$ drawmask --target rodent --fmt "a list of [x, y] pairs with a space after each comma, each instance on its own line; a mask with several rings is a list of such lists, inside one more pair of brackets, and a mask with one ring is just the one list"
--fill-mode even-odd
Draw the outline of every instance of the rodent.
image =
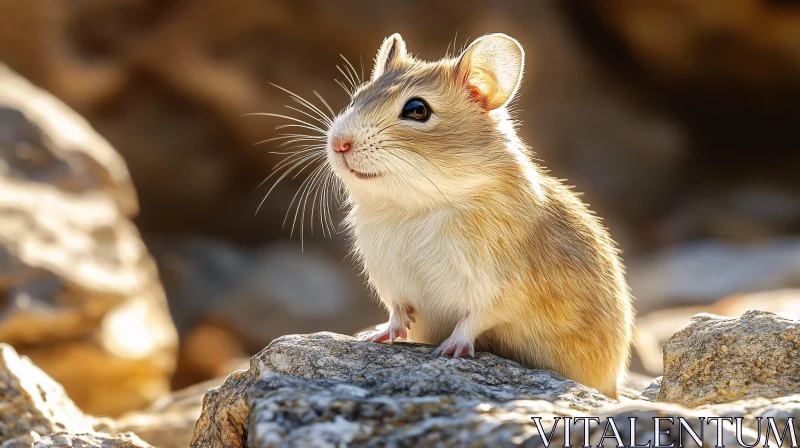
[[409, 55], [402, 37], [396, 33], [383, 41], [370, 79], [355, 90], [351, 104], [334, 119], [327, 135], [326, 159], [345, 187], [352, 208], [345, 220], [372, 287], [390, 314], [387, 329], [362, 335], [362, 340], [392, 342], [399, 338], [437, 345], [437, 355], [472, 356], [475, 350], [490, 352], [533, 368], [549, 369], [616, 399], [618, 381], [627, 369], [633, 319], [631, 299], [618, 251], [605, 228], [571, 190], [532, 161], [530, 151], [518, 137], [508, 106], [518, 90], [523, 77], [524, 49], [515, 39], [503, 34], [488, 34], [472, 42], [460, 55], [429, 63]]

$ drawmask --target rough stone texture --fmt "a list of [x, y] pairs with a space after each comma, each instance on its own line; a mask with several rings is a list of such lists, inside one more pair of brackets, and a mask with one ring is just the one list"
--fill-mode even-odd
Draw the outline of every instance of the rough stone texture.
[[72, 397], [86, 412], [114, 415], [128, 409], [143, 407], [168, 390], [168, 378], [173, 369], [177, 338], [167, 310], [165, 298], [154, 263], [130, 218], [137, 212], [136, 196], [122, 158], [82, 118], [51, 96], [0, 65], [0, 235], [0, 341], [10, 343], [63, 385]]
[[[645, 402], [641, 401], [611, 405], [587, 411], [544, 400], [531, 400], [521, 396], [517, 400], [499, 401], [450, 391], [420, 395], [403, 394], [388, 396], [386, 390], [395, 390], [398, 382], [404, 381], [387, 374], [375, 382], [368, 380], [363, 384], [329, 380], [307, 380], [267, 372], [248, 390], [248, 401], [251, 411], [247, 435], [249, 448], [263, 448], [280, 445], [295, 446], [541, 446], [541, 435], [530, 417], [542, 417], [542, 426], [548, 431], [555, 422], [555, 417], [584, 417], [588, 415], [599, 417], [601, 425], [590, 425], [590, 442], [597, 447], [608, 417], [612, 417], [618, 425], [623, 444], [627, 445], [631, 439], [628, 417], [638, 417], [636, 442], [640, 444], [654, 439], [652, 417], [686, 417], [699, 434], [701, 425], [696, 418], [718, 415], [712, 409], [702, 413], [671, 404]], [[582, 446], [584, 436], [582, 422], [572, 427], [570, 442], [571, 446]], [[662, 444], [677, 442], [677, 423], [667, 424], [663, 428], [671, 428], [672, 437], [662, 436]], [[703, 441], [712, 444], [716, 441], [716, 429], [713, 425], [705, 430]], [[551, 446], [564, 446], [562, 420]], [[731, 427], [725, 427], [723, 441], [730, 444], [735, 441], [735, 434]]]
[[706, 314], [695, 316], [689, 325], [674, 335], [664, 347], [664, 375], [657, 400], [679, 403], [688, 406], [695, 406], [711, 403], [720, 403], [759, 396], [773, 398], [800, 392], [800, 321], [765, 311], [749, 311], [737, 318], [727, 318]]
[[[482, 402], [490, 403], [487, 412], [493, 407], [505, 409], [529, 406], [524, 412], [551, 413], [555, 406], [577, 412], [585, 412], [614, 402], [593, 390], [548, 371], [527, 369], [513, 362], [485, 353], [479, 353], [474, 360], [431, 357], [432, 346], [400, 343], [393, 345], [358, 342], [355, 338], [329, 333], [280, 337], [252, 359], [249, 371], [234, 372], [222, 386], [207, 393], [203, 403], [203, 410], [192, 437], [192, 447], [243, 447], [250, 418], [251, 443], [270, 436], [262, 430], [270, 424], [271, 392], [277, 393], [276, 401], [288, 405], [281, 411], [291, 414], [293, 408], [317, 409], [333, 417], [340, 412], [334, 398], [341, 395], [343, 404], [354, 399], [375, 414], [374, 424], [378, 424], [382, 415], [392, 419], [407, 411], [408, 418], [419, 419], [429, 412], [444, 418], [450, 415], [462, 425], [489, 429], [473, 417], [471, 408]], [[314, 397], [322, 393], [331, 393], [330, 408]], [[436, 427], [438, 419], [430, 419], [417, 429], [425, 433], [424, 424]], [[338, 431], [337, 426], [332, 423], [318, 429]], [[296, 392], [284, 394], [280, 389], [284, 384]], [[250, 406], [258, 411], [250, 416]], [[513, 418], [521, 418], [523, 411]], [[276, 422], [280, 426], [289, 422]]]
[[[787, 422], [790, 417], [794, 417], [795, 427], [800, 419], [800, 395], [790, 395], [784, 397], [769, 399], [760, 397], [720, 404], [699, 406], [695, 409], [699, 412], [707, 412], [732, 417], [742, 417], [744, 426], [762, 433], [766, 430], [766, 417], [772, 417], [781, 429]], [[760, 431], [757, 418], [763, 418]]]
[[651, 384], [646, 387], [641, 393], [640, 398], [647, 401], [655, 401], [657, 400], [663, 377], [659, 376], [653, 380]]
[[14, 438], [24, 436], [32, 432], [40, 436], [61, 431], [89, 432], [93, 430], [92, 424], [66, 394], [60, 385], [30, 362], [27, 358], [18, 356], [14, 349], [5, 344], [0, 344], [0, 443]]
[[63, 432], [39, 438], [37, 437], [26, 437], [10, 441], [0, 445], [0, 448], [153, 448], [152, 446], [144, 442], [134, 434], [130, 433], [123, 433], [111, 435], [106, 434], [84, 433], [74, 433]]
[[[739, 446], [734, 428], [729, 424], [722, 424], [722, 438], [717, 441], [717, 428], [715, 423], [703, 425], [698, 417], [706, 418], [720, 416], [715, 410], [697, 411], [672, 404], [638, 401], [605, 408], [590, 416], [599, 418], [599, 422], [590, 423], [589, 439], [592, 446], [617, 446], [647, 445], [655, 447], [660, 436], [660, 446], [679, 446], [678, 417], [683, 417], [701, 439], [704, 446]], [[584, 433], [583, 422], [573, 425], [570, 433], [569, 444], [565, 443], [562, 421], [550, 443], [551, 447], [571, 446], [576, 447], [584, 446]], [[619, 442], [610, 436], [614, 434], [609, 430], [607, 439], [602, 439], [609, 418], [613, 420], [617, 426], [620, 438]], [[656, 435], [654, 428], [654, 418], [673, 418], [672, 422], [660, 420], [660, 428], [665, 431], [669, 429], [669, 434]], [[756, 440], [756, 434], [750, 428], [744, 427], [742, 432], [743, 440], [749, 444]], [[554, 419], [542, 418], [542, 425], [547, 432], [552, 428]], [[684, 446], [697, 446], [685, 430], [683, 440]], [[632, 437], [629, 423], [631, 418], [637, 418], [635, 438]], [[532, 446], [543, 446], [538, 433], [532, 441]], [[584, 414], [577, 417], [587, 417]]]

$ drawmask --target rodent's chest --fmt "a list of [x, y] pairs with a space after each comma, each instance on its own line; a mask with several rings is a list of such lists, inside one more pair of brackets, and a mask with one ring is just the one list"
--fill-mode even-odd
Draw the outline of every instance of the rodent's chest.
[[389, 294], [399, 299], [418, 302], [434, 296], [439, 300], [468, 300], [472, 295], [485, 296], [493, 293], [485, 288], [498, 284], [493, 278], [494, 271], [488, 262], [490, 258], [481, 253], [481, 246], [467, 239], [458, 223], [448, 216], [434, 215], [420, 218], [388, 223], [365, 221], [355, 227], [356, 241], [371, 280], [381, 294]]

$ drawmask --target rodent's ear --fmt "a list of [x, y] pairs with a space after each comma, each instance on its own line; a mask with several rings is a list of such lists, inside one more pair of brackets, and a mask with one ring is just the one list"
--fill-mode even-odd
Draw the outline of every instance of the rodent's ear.
[[406, 45], [400, 34], [396, 33], [385, 39], [376, 57], [376, 60], [372, 76], [372, 80], [376, 79], [389, 69], [392, 65], [405, 58], [407, 54]]
[[524, 50], [518, 41], [504, 34], [498, 33], [484, 36], [474, 41], [460, 56], [457, 66], [458, 74], [472, 92], [474, 96], [484, 104], [487, 110], [493, 110], [504, 106], [511, 100], [521, 84], [524, 62]]

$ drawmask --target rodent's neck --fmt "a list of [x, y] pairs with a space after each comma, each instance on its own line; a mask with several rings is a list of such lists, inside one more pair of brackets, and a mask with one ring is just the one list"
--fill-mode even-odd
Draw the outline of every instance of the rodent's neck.
[[360, 196], [351, 200], [356, 218], [373, 218], [410, 219], [436, 213], [451, 213], [455, 215], [467, 215], [474, 212], [487, 213], [505, 213], [510, 209], [538, 209], [537, 205], [542, 205], [546, 199], [542, 186], [543, 178], [538, 169], [530, 160], [527, 153], [521, 145], [507, 150], [511, 156], [506, 159], [509, 163], [493, 175], [484, 177], [484, 181], [470, 188], [460, 189], [457, 194], [444, 188], [431, 196], [420, 197], [415, 200], [406, 195], [372, 196]]

